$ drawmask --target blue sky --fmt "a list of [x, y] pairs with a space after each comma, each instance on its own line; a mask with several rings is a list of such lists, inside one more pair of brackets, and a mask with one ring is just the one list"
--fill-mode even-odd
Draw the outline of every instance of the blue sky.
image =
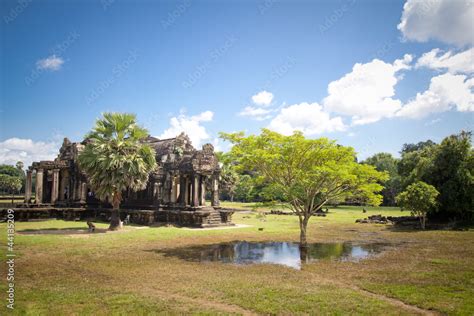
[[217, 139], [219, 132], [245, 131], [254, 134], [265, 126], [286, 134], [300, 129], [309, 137], [329, 137], [356, 148], [360, 158], [382, 151], [396, 154], [404, 143], [431, 139], [438, 141], [448, 135], [473, 126], [473, 7], [466, 1], [419, 2], [346, 0], [342, 1], [127, 1], [123, 0], [63, 1], [1, 1], [0, 154], [0, 164], [20, 159], [28, 162], [55, 156], [62, 136], [79, 142], [103, 111], [133, 111], [154, 136], [169, 137], [184, 129], [198, 146], [209, 141], [224, 150], [227, 146]]

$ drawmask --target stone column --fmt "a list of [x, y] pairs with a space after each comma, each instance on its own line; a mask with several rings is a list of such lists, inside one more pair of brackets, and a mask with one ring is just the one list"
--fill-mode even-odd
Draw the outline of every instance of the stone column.
[[195, 207], [199, 206], [199, 177], [201, 176], [197, 175], [194, 175], [193, 179], [192, 188], [192, 206]]
[[200, 183], [201, 188], [200, 193], [200, 205], [204, 206], [205, 205], [206, 187], [205, 182], [206, 178], [205, 176], [201, 176]]
[[171, 178], [171, 182], [170, 199], [170, 203], [175, 204], [176, 202], [177, 192], [176, 179], [174, 175], [172, 175]]
[[85, 182], [81, 182], [80, 199], [80, 203], [86, 203], [87, 197], [87, 183]]
[[25, 187], [25, 203], [30, 203], [32, 190], [32, 171], [28, 169], [27, 173]]
[[160, 203], [161, 195], [160, 188], [160, 184], [161, 184], [158, 180], [154, 180], [153, 187], [153, 204], [155, 205], [159, 205]]
[[57, 202], [59, 193], [59, 169], [53, 169], [53, 173], [51, 197], [51, 203], [54, 204]]
[[190, 187], [189, 181], [190, 183], [188, 176], [186, 176], [185, 181], [185, 186], [184, 205], [190, 205], [190, 194], [189, 185]]
[[187, 190], [186, 189], [187, 183], [186, 176], [181, 176], [180, 179], [180, 205], [182, 206], [186, 206], [186, 194]]
[[218, 175], [214, 175], [212, 178], [212, 192], [211, 205], [214, 206], [218, 206], [220, 205], [219, 198], [219, 186]]
[[36, 204], [40, 204], [44, 201], [42, 201], [43, 193], [43, 169], [37, 169], [36, 176], [36, 190], [35, 194], [36, 194], [35, 200]]
[[170, 182], [171, 182], [169, 173], [167, 174], [165, 178], [165, 179], [162, 190], [163, 190], [162, 193], [163, 202], [164, 204], [168, 204], [169, 203], [170, 195], [170, 191], [169, 193], [170, 187]]
[[69, 181], [69, 176], [67, 170], [64, 170], [60, 172], [60, 180], [59, 191], [58, 200], [61, 201], [65, 200], [65, 196], [66, 188], [68, 188], [68, 194], [70, 194], [70, 189], [68, 185]]
[[73, 197], [74, 201], [76, 201], [80, 200], [81, 192], [80, 194], [81, 188], [81, 182], [79, 178], [77, 177], [76, 176], [74, 183], [74, 193]]

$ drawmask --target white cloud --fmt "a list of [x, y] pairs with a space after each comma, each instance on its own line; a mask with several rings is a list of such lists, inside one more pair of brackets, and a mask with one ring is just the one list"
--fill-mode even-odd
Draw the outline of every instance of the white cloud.
[[412, 55], [405, 55], [403, 59], [398, 59], [392, 64], [377, 59], [365, 64], [356, 63], [351, 72], [347, 74], [338, 80], [331, 82], [328, 86], [328, 96], [323, 100], [323, 104], [326, 111], [339, 113], [344, 115], [348, 115], [352, 117], [352, 124], [357, 125], [375, 122], [385, 117], [392, 117], [394, 113], [400, 109], [402, 104], [400, 100], [392, 98], [395, 94], [394, 87], [401, 78], [399, 71], [411, 68], [410, 64], [412, 60]]
[[262, 106], [266, 106], [270, 105], [274, 97], [273, 94], [265, 90], [264, 90], [252, 96], [252, 101], [257, 105]]
[[416, 41], [425, 42], [431, 39], [435, 39], [450, 44], [454, 44], [458, 46], [470, 45], [474, 44], [473, 20], [474, 12], [474, 3], [470, 0], [407, 0], [404, 6], [402, 16], [398, 28], [402, 33], [406, 39]]
[[421, 118], [433, 113], [437, 113], [447, 111], [454, 108], [461, 112], [474, 111], [474, 96], [472, 89], [474, 86], [474, 79], [468, 79], [463, 75], [455, 75], [448, 73], [431, 78], [429, 89], [421, 93], [417, 93], [416, 98], [408, 102], [401, 110], [397, 112], [397, 116], [412, 118]]
[[206, 111], [194, 116], [189, 116], [182, 114], [176, 117], [172, 117], [170, 120], [170, 127], [163, 132], [158, 138], [163, 139], [175, 137], [182, 132], [186, 133], [189, 137], [194, 147], [198, 148], [202, 145], [204, 140], [208, 140], [212, 137], [207, 132], [205, 127], [200, 124], [203, 122], [207, 122], [212, 121], [214, 113], [210, 111]]
[[271, 118], [271, 114], [273, 111], [272, 109], [260, 108], [259, 107], [247, 106], [238, 114], [241, 116], [245, 116], [255, 120], [260, 121], [265, 120]]
[[459, 73], [474, 73], [474, 48], [471, 48], [462, 52], [455, 54], [451, 51], [443, 53], [440, 49], [436, 48], [427, 53], [423, 54], [417, 61], [416, 67], [425, 67], [437, 70], [446, 70], [449, 72], [454, 74]]
[[325, 132], [342, 131], [346, 129], [341, 117], [337, 117], [331, 118], [329, 113], [323, 111], [322, 107], [316, 103], [305, 103], [291, 105], [285, 108], [281, 109], [280, 113], [271, 121], [268, 127], [270, 129], [285, 135], [290, 135], [297, 130], [302, 132], [307, 136], [317, 135]]
[[425, 126], [429, 126], [437, 124], [442, 121], [440, 118], [435, 118], [437, 119], [432, 119], [432, 120], [426, 123], [425, 122]]
[[61, 57], [57, 57], [56, 55], [52, 55], [48, 57], [47, 58], [38, 60], [36, 64], [37, 68], [38, 69], [43, 70], [56, 71], [60, 70], [64, 61]]
[[60, 144], [56, 142], [44, 142], [40, 141], [36, 142], [30, 139], [12, 138], [0, 142], [0, 163], [14, 165], [18, 161], [22, 161], [26, 167], [31, 165], [33, 161], [50, 160], [54, 159], [59, 153]]

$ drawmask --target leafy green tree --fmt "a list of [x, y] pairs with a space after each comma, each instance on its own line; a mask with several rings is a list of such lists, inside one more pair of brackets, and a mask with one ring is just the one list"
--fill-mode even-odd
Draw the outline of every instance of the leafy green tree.
[[423, 181], [435, 187], [440, 193], [438, 198], [439, 206], [439, 211], [435, 213], [431, 212], [427, 216], [443, 219], [454, 218], [465, 220], [474, 220], [474, 151], [472, 147], [472, 132], [461, 132], [461, 133], [447, 137], [438, 145], [431, 141], [421, 142], [415, 145], [405, 145], [404, 148], [410, 148], [410, 150], [403, 150], [401, 159], [398, 165], [398, 170], [401, 177], [402, 188], [406, 188], [411, 184], [418, 181]]
[[22, 169], [19, 169], [15, 166], [3, 164], [1, 165], [0, 166], [0, 174], [4, 174], [21, 178], [24, 176], [24, 173]]
[[433, 157], [435, 156], [438, 145], [433, 143], [431, 141], [423, 146], [418, 146], [420, 149], [407, 151], [402, 151], [402, 155], [401, 159], [398, 164], [398, 172], [401, 178], [401, 188], [404, 189], [409, 185], [417, 181], [423, 181], [429, 183], [428, 172], [432, 168], [433, 162]]
[[255, 186], [255, 182], [249, 174], [244, 174], [239, 177], [239, 181], [236, 187], [236, 194], [235, 196], [237, 200], [243, 202], [247, 202], [254, 201], [256, 196]]
[[221, 173], [220, 178], [221, 190], [222, 194], [226, 195], [232, 201], [233, 201], [236, 193], [236, 189], [239, 181], [239, 175], [236, 171], [231, 158], [229, 154], [220, 152], [216, 154], [221, 165]]
[[12, 196], [12, 205], [14, 202], [14, 195], [15, 193], [19, 193], [22, 187], [22, 180], [21, 178], [17, 176], [13, 176], [6, 174], [0, 174], [0, 190], [4, 192], [9, 192]]
[[387, 174], [379, 172], [372, 166], [357, 163], [354, 148], [341, 146], [326, 138], [314, 139], [307, 139], [299, 131], [290, 136], [284, 136], [264, 128], [260, 135], [252, 135], [245, 137], [244, 133], [221, 134], [222, 138], [234, 144], [230, 152], [237, 160], [241, 168], [256, 171], [280, 192], [284, 194], [293, 212], [298, 215], [300, 227], [300, 245], [305, 247], [307, 243], [306, 235], [309, 219], [330, 200], [339, 196], [350, 194], [363, 195], [374, 205], [380, 204], [382, 197], [376, 193], [383, 188], [378, 182], [387, 178]]
[[428, 147], [432, 147], [432, 146], [436, 145], [436, 143], [430, 140], [426, 140], [428, 141], [422, 141], [415, 144], [405, 144], [403, 145], [401, 153], [404, 154], [415, 151], [418, 151]]
[[404, 208], [410, 210], [413, 216], [418, 216], [420, 220], [421, 229], [425, 229], [426, 220], [426, 216], [428, 212], [436, 207], [437, 203], [437, 197], [439, 194], [435, 187], [421, 181], [417, 181], [407, 187], [406, 191], [403, 192], [398, 195], [397, 198], [398, 203]]
[[149, 175], [156, 167], [155, 152], [151, 147], [141, 142], [148, 134], [147, 130], [137, 125], [135, 114], [121, 113], [104, 113], [102, 118], [97, 121], [95, 126], [86, 137], [86, 145], [79, 155], [79, 165], [86, 174], [93, 191], [100, 200], [110, 200], [113, 207], [109, 230], [118, 230], [121, 226], [119, 214], [119, 209], [122, 198], [122, 192], [128, 189], [138, 191], [146, 188]]
[[24, 163], [22, 161], [18, 161], [15, 166], [16, 166], [17, 169], [22, 171], [23, 174]]
[[385, 172], [389, 173], [389, 179], [383, 183], [384, 187], [381, 193], [383, 197], [383, 205], [395, 205], [395, 198], [401, 190], [401, 179], [398, 173], [398, 159], [394, 158], [390, 153], [378, 153], [361, 162], [367, 164], [374, 166], [378, 171]]
[[449, 216], [469, 220], [474, 220], [474, 150], [472, 147], [472, 134], [469, 132], [461, 132], [460, 134], [448, 136], [439, 145], [433, 158], [433, 162], [426, 175], [427, 182], [435, 187], [440, 193], [438, 199], [441, 209]]

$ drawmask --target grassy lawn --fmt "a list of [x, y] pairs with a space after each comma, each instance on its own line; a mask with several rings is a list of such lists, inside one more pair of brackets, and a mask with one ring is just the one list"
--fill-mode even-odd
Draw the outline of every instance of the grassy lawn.
[[[367, 213], [363, 214], [360, 207], [339, 207], [330, 211], [327, 217], [315, 217], [310, 221], [309, 242], [385, 242], [394, 245], [382, 254], [359, 262], [341, 262], [324, 260], [305, 265], [301, 271], [282, 266], [265, 264], [240, 266], [231, 264], [193, 262], [165, 255], [160, 250], [179, 247], [239, 240], [256, 241], [297, 241], [299, 234], [297, 216], [267, 215], [264, 222], [259, 220], [254, 213], [238, 213], [234, 215], [234, 223], [250, 225], [242, 228], [215, 230], [204, 230], [169, 227], [149, 227], [128, 226], [123, 231], [91, 234], [75, 233], [86, 227], [85, 222], [70, 222], [55, 220], [40, 222], [17, 222], [15, 239], [16, 259], [15, 283], [16, 295], [15, 314], [81, 315], [182, 313], [265, 314], [354, 314], [389, 315], [435, 313], [462, 315], [474, 315], [474, 231], [396, 231], [389, 226], [373, 224], [354, 224], [355, 219], [374, 214], [393, 215], [407, 215], [395, 208], [369, 208]], [[4, 314], [6, 286], [4, 276], [6, 258], [2, 250], [2, 279], [0, 283], [1, 301], [0, 314]], [[3, 250], [6, 242], [6, 225], [2, 223], [0, 241]], [[222, 203], [224, 207], [253, 207], [248, 205]], [[97, 224], [98, 228], [106, 228], [107, 224]]]

